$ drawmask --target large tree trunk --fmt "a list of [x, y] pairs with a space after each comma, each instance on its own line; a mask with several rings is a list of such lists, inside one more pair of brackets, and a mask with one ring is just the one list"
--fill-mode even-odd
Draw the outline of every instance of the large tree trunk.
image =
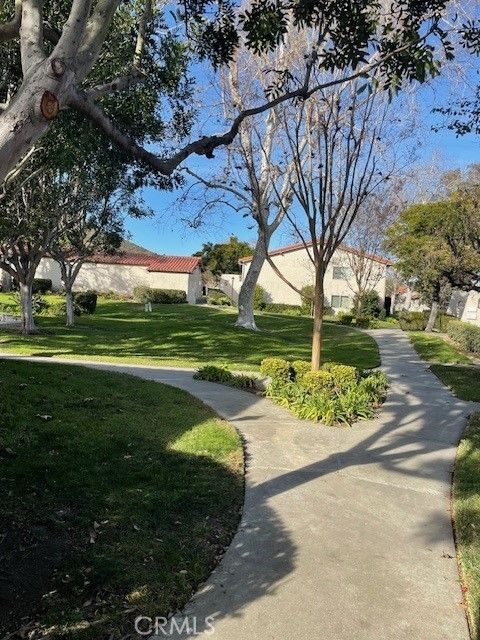
[[433, 299], [429, 319], [427, 323], [427, 325], [425, 329], [425, 332], [432, 332], [435, 326], [435, 325], [439, 310], [439, 302], [437, 299]]
[[322, 270], [317, 269], [316, 272], [314, 292], [314, 307], [313, 330], [311, 363], [313, 371], [318, 371], [321, 365], [322, 343], [323, 322], [324, 304], [324, 275]]
[[65, 290], [66, 312], [66, 327], [73, 327], [75, 323], [74, 304], [74, 300], [72, 290], [71, 288]]
[[47, 130], [61, 107], [64, 106], [70, 92], [73, 75], [70, 71], [66, 72], [62, 61], [52, 60], [47, 60], [29, 72], [13, 101], [4, 113], [0, 115], [0, 186], [8, 174], [22, 157], [32, 148], [37, 141]]
[[33, 315], [32, 296], [32, 284], [20, 283], [19, 284], [21, 303], [22, 329], [22, 333], [27, 335], [36, 332], [36, 328]]
[[258, 237], [250, 266], [240, 289], [238, 301], [238, 317], [235, 326], [256, 331], [258, 330], [255, 321], [254, 314], [253, 301], [255, 290], [261, 270], [265, 262], [267, 253], [267, 248], [270, 238], [260, 231]]

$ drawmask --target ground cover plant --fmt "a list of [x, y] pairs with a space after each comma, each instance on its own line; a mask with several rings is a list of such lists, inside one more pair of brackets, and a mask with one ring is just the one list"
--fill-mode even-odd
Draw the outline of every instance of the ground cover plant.
[[464, 594], [471, 631], [473, 640], [480, 640], [480, 413], [476, 413], [471, 418], [468, 426], [458, 448], [453, 485], [453, 509], [458, 558], [461, 571], [462, 590]]
[[[37, 317], [39, 333], [33, 336], [23, 336], [16, 332], [0, 331], [0, 351], [18, 354], [126, 362], [142, 364], [196, 367], [207, 365], [227, 366], [234, 370], [258, 371], [262, 360], [267, 354], [291, 360], [308, 359], [310, 355], [310, 343], [312, 331], [312, 318], [262, 314], [257, 317], [261, 332], [252, 332], [234, 327], [235, 311], [225, 307], [212, 307], [189, 305], [154, 305], [151, 313], [145, 311], [141, 303], [113, 300], [99, 297], [95, 315], [80, 315], [74, 328], [64, 327], [64, 317]], [[352, 328], [325, 322], [324, 360], [365, 368], [372, 368], [380, 365], [379, 350], [373, 338]], [[0, 294], [0, 302], [11, 299], [9, 294]]]
[[265, 394], [276, 403], [288, 409], [299, 418], [307, 420], [321, 422], [327, 425], [350, 425], [360, 419], [369, 419], [375, 416], [375, 411], [385, 398], [388, 385], [388, 380], [383, 372], [363, 372], [354, 367], [335, 363], [326, 363], [317, 371], [311, 371], [310, 363], [303, 361], [290, 362], [280, 358], [267, 358], [262, 361], [261, 373], [271, 379]]
[[24, 627], [19, 637], [35, 637], [64, 638], [96, 640], [133, 633], [133, 621], [137, 615], [165, 615], [183, 605], [217, 562], [238, 524], [243, 498], [243, 453], [238, 433], [200, 402], [178, 389], [124, 375], [65, 365], [0, 360], [0, 382], [2, 390], [2, 415], [0, 423], [0, 554], [4, 579], [0, 581], [0, 637]]

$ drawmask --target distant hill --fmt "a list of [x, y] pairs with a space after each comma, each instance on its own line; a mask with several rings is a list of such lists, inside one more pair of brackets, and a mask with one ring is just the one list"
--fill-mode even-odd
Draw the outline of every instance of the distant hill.
[[119, 251], [121, 252], [139, 254], [155, 255], [155, 253], [132, 242], [128, 240], [123, 240], [120, 246]]

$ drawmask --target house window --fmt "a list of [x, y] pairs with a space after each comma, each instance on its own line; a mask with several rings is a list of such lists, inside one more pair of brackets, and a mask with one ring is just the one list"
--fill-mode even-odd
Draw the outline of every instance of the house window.
[[350, 267], [334, 266], [333, 269], [333, 279], [338, 280], [348, 280], [352, 277], [353, 273]]
[[333, 309], [352, 309], [352, 299], [348, 296], [343, 296], [333, 295], [331, 301], [331, 305]]

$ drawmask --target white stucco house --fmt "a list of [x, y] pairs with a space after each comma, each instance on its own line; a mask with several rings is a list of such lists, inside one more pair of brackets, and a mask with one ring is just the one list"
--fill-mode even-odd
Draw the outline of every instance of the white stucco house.
[[[146, 286], [154, 288], [182, 290], [186, 292], [188, 302], [194, 304], [198, 301], [202, 294], [201, 260], [197, 257], [183, 256], [169, 256], [146, 252], [123, 251], [113, 255], [95, 255], [82, 265], [75, 283], [75, 290], [82, 290], [93, 289], [99, 292], [113, 291], [120, 294], [131, 295], [135, 286]], [[60, 291], [62, 287], [60, 267], [51, 257], [43, 257], [36, 272], [36, 278], [47, 278], [52, 280], [52, 288]]]
[[[369, 254], [364, 254], [353, 248], [342, 244], [335, 253], [327, 269], [324, 282], [325, 294], [325, 303], [336, 311], [348, 311], [352, 309], [355, 295], [358, 290], [354, 276], [353, 267], [355, 258], [361, 258], [368, 262], [369, 288], [377, 291], [382, 302], [385, 303], [386, 291], [387, 272], [390, 262], [383, 257]], [[306, 246], [302, 243], [289, 245], [269, 252], [270, 257], [280, 272], [298, 289], [314, 283], [314, 271], [312, 262], [309, 257]], [[286, 284], [275, 272], [267, 261], [263, 266], [257, 283], [264, 288], [268, 302], [296, 305], [301, 304], [301, 299], [298, 293]], [[240, 281], [244, 279], [252, 259], [251, 255], [240, 260], [242, 270]]]
[[[473, 291], [468, 291], [454, 290], [447, 308], [447, 314], [454, 316], [464, 322], [480, 326], [480, 292]], [[400, 311], [404, 310], [411, 311], [427, 311], [431, 307], [423, 301], [421, 294], [404, 285], [399, 287], [395, 299], [395, 311]]]

